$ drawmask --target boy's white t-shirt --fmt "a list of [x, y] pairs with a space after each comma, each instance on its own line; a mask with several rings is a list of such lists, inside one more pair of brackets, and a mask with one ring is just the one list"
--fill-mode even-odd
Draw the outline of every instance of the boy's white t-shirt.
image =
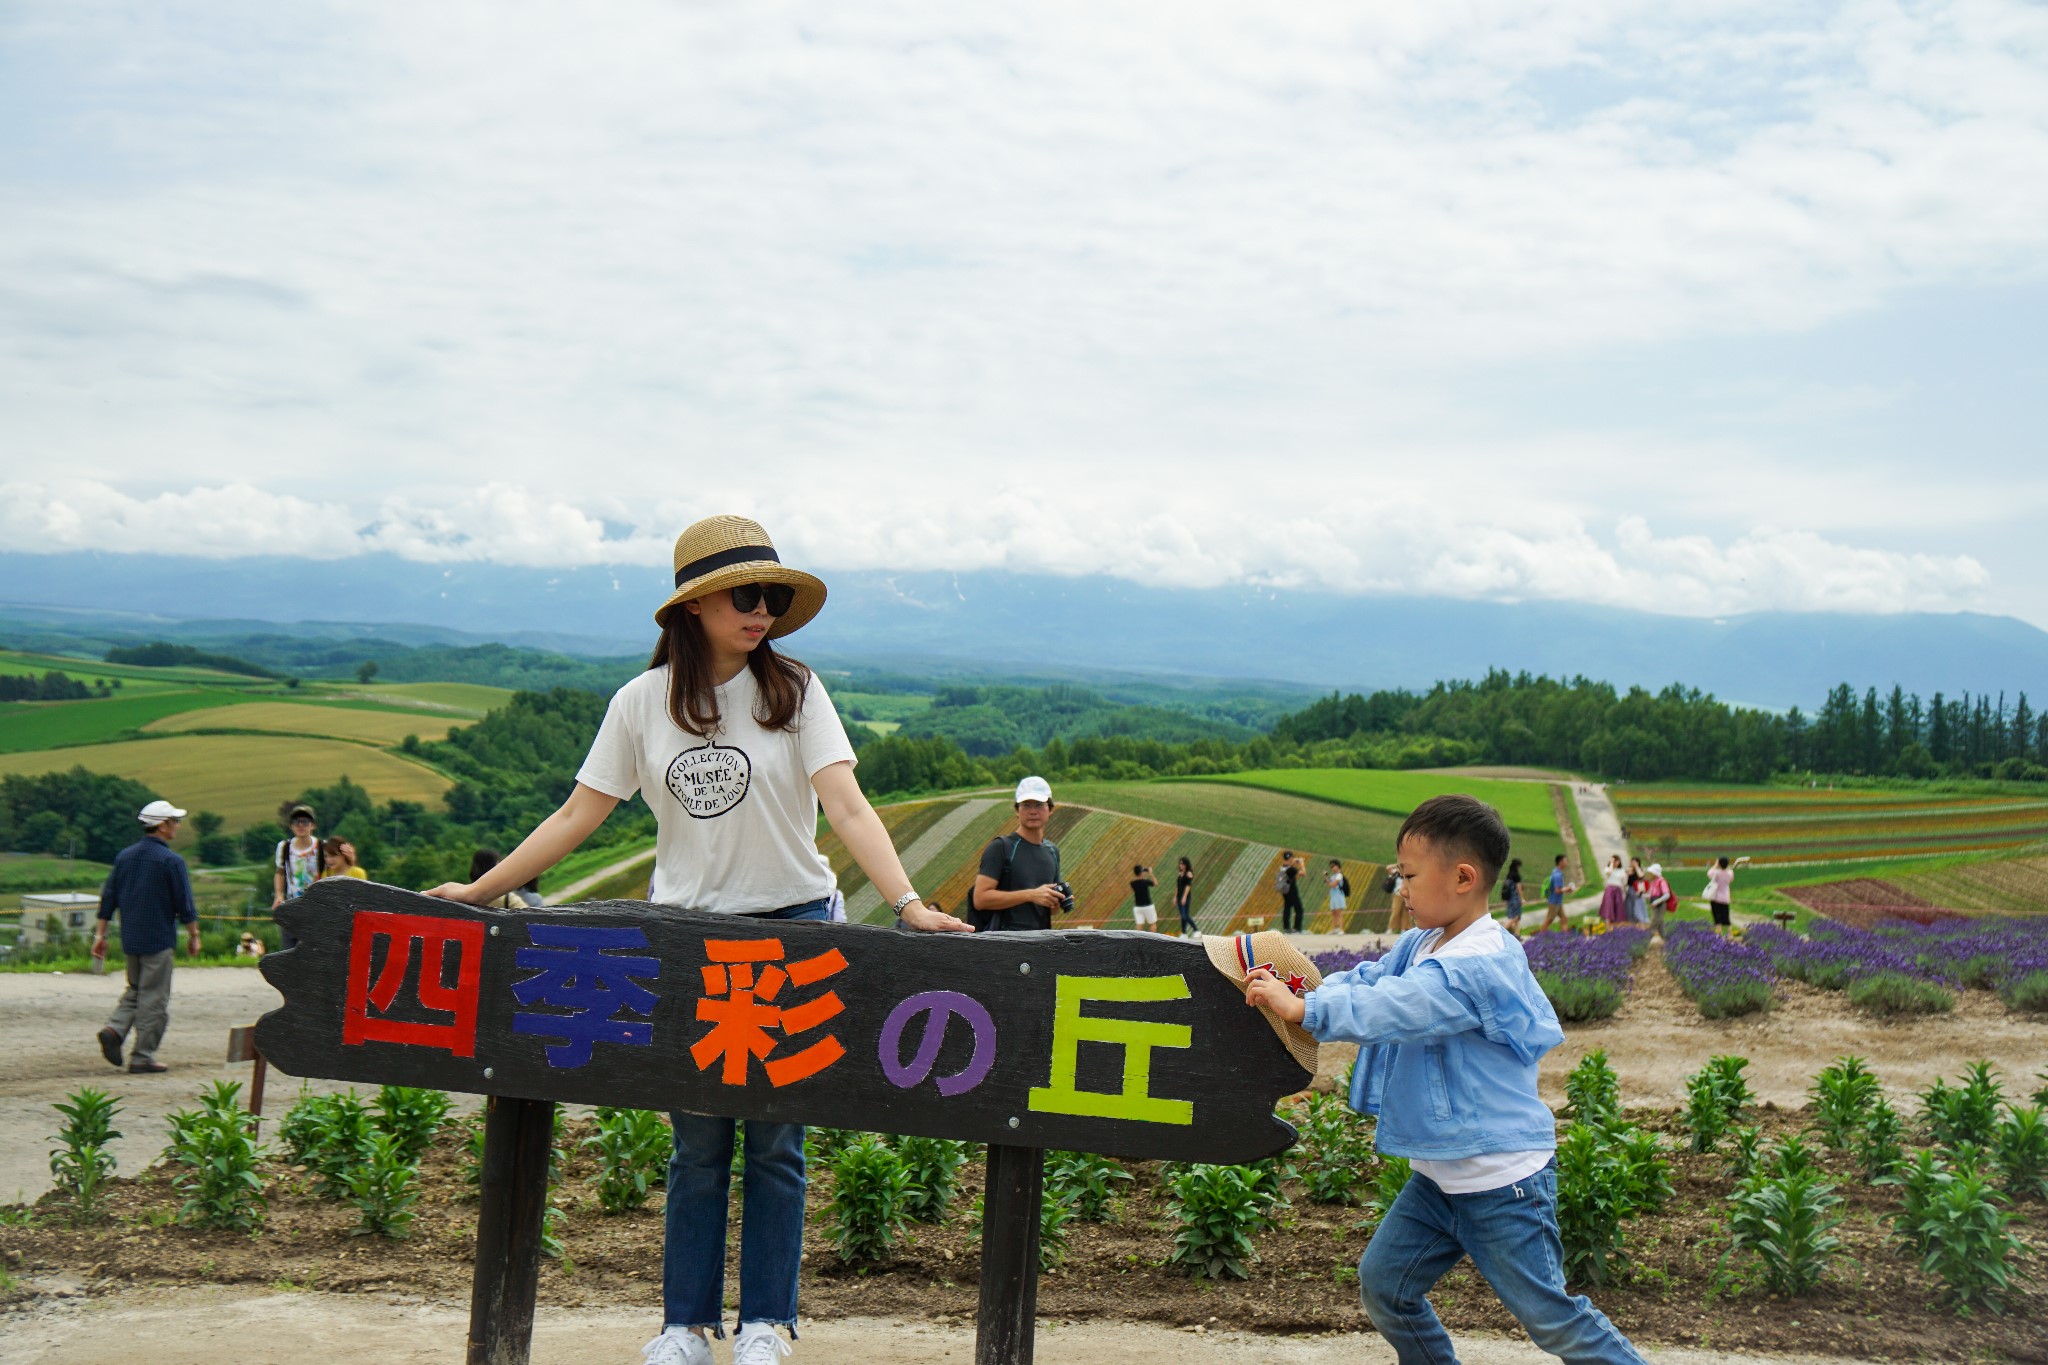
[[621, 801], [643, 791], [659, 826], [652, 899], [659, 903], [719, 912], [760, 912], [829, 897], [837, 883], [828, 861], [816, 846], [818, 804], [810, 778], [832, 763], [856, 761], [854, 751], [823, 686], [814, 675], [807, 686], [795, 731], [767, 731], [753, 717], [759, 688], [748, 669], [715, 690], [721, 723], [709, 739], [682, 730], [668, 715], [669, 668], [665, 666], [641, 674], [617, 692], [576, 780]]
[[[1498, 1189], [1540, 1171], [1552, 1159], [1553, 1149], [1488, 1153], [1472, 1157], [1447, 1160], [1411, 1159], [1411, 1170], [1430, 1178], [1446, 1194], [1466, 1194]], [[1417, 953], [1445, 956], [1477, 956], [1509, 950], [1523, 951], [1495, 920], [1486, 917], [1475, 921], [1439, 950], [1441, 930], [1432, 930]]]

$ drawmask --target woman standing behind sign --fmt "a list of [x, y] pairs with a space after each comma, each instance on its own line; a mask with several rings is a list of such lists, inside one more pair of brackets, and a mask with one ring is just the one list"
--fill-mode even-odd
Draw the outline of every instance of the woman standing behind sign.
[[[695, 523], [676, 540], [675, 591], [654, 615], [663, 632], [647, 671], [616, 693], [569, 799], [504, 860], [469, 884], [446, 884], [430, 894], [481, 905], [507, 893], [575, 849], [621, 801], [643, 791], [658, 820], [657, 857], [651, 898], [659, 903], [773, 919], [827, 919], [836, 879], [814, 840], [819, 806], [882, 896], [910, 929], [965, 931], [969, 925], [927, 908], [914, 893], [885, 829], [854, 780], [854, 753], [822, 685], [804, 665], [779, 655], [770, 643], [811, 621], [826, 600], [822, 581], [782, 564], [766, 532], [752, 520], [722, 515]], [[647, 1365], [709, 1365], [708, 1333], [721, 1337], [727, 1201], [735, 1121], [676, 1112], [666, 1211], [663, 1332], [643, 1349]], [[778, 1324], [794, 1332], [805, 1188], [802, 1126], [747, 1121], [737, 1365], [772, 1365], [787, 1348], [773, 1333]]]

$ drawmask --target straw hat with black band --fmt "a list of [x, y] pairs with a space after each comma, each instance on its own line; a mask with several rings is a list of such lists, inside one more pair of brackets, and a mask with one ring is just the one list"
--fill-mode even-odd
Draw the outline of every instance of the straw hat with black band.
[[655, 613], [656, 624], [666, 627], [670, 615], [681, 603], [748, 584], [786, 584], [795, 591], [790, 609], [775, 620], [766, 633], [770, 639], [788, 635], [814, 619], [826, 600], [826, 586], [816, 576], [785, 566], [768, 535], [758, 522], [739, 516], [722, 515], [705, 518], [689, 526], [676, 540], [674, 550], [674, 592]]

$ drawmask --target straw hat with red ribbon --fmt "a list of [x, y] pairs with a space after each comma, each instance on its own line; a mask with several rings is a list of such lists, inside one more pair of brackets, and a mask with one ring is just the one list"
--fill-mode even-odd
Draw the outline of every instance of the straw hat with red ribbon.
[[728, 589], [756, 583], [783, 583], [794, 589], [793, 605], [766, 631], [769, 639], [787, 636], [814, 618], [825, 603], [826, 587], [818, 577], [784, 565], [765, 529], [756, 521], [732, 514], [704, 518], [684, 530], [674, 545], [674, 592], [655, 613], [656, 624], [666, 627], [669, 615], [682, 603]]
[[[1282, 934], [1273, 930], [1247, 935], [1210, 935], [1203, 937], [1203, 947], [1212, 964], [1242, 989], [1252, 969], [1266, 968], [1299, 997], [1320, 986], [1322, 979], [1318, 968]], [[1317, 1041], [1299, 1024], [1287, 1024], [1261, 1005], [1260, 1012], [1300, 1066], [1313, 1076], [1317, 1070]]]

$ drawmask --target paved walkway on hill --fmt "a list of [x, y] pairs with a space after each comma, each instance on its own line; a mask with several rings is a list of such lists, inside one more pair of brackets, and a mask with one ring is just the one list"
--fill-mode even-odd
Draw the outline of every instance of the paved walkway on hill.
[[1618, 815], [1604, 784], [1574, 783], [1571, 788], [1591, 847], [1588, 852], [1587, 884], [1594, 884], [1610, 857], [1619, 855], [1626, 864], [1630, 852]]
[[641, 848], [629, 856], [587, 875], [551, 894], [545, 898], [548, 904], [570, 904], [581, 898], [586, 891], [648, 859], [653, 854], [653, 846], [649, 845]]

